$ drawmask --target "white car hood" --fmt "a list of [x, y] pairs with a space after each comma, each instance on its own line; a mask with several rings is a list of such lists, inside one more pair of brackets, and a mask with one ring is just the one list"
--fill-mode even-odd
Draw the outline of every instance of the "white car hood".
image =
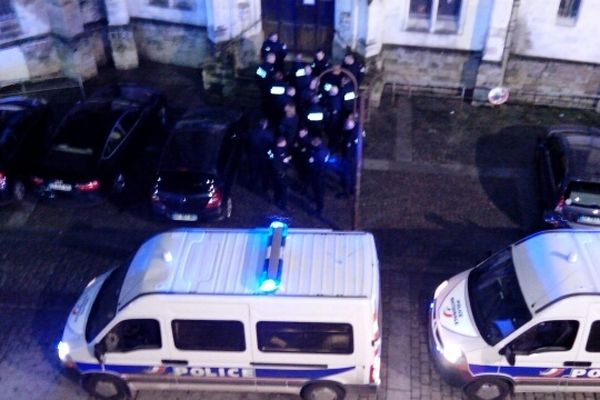
[[471, 317], [466, 294], [466, 285], [467, 279], [462, 279], [446, 296], [443, 300], [438, 310], [438, 320], [441, 326], [453, 332], [463, 335], [473, 337], [479, 337], [479, 334], [474, 325]]
[[68, 330], [71, 334], [80, 336], [84, 334], [86, 323], [95, 299], [102, 285], [112, 271], [112, 270], [101, 275], [90, 282], [74, 306], [69, 315], [66, 328], [64, 334], [66, 336]]

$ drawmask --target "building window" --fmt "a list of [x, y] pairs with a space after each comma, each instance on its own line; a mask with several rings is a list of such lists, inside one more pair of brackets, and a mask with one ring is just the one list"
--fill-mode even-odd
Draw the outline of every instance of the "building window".
[[462, 0], [410, 0], [409, 9], [409, 16], [406, 29], [408, 30], [441, 33], [456, 33], [458, 30], [461, 10]]
[[13, 39], [17, 37], [21, 34], [21, 30], [18, 18], [10, 2], [4, 1], [0, 1], [0, 42], [1, 42]]
[[164, 8], [168, 8], [185, 11], [194, 11], [195, 7], [195, 0], [149, 0], [148, 5], [152, 6]]
[[561, 0], [559, 6], [557, 16], [557, 20], [559, 24], [568, 25], [574, 25], [578, 15], [580, 7], [581, 0]]

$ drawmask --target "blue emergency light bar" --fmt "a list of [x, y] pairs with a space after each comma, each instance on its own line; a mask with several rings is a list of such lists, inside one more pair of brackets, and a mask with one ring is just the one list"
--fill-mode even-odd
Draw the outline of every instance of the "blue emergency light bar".
[[283, 263], [282, 256], [288, 229], [288, 227], [285, 223], [278, 221], [273, 221], [270, 226], [270, 232], [267, 250], [263, 268], [259, 281], [259, 291], [266, 293], [271, 293], [278, 289], [280, 285]]

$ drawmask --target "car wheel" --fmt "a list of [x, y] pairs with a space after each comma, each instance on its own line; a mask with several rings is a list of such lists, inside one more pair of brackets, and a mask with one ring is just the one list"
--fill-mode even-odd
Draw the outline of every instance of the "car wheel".
[[26, 190], [24, 183], [18, 180], [13, 184], [13, 189], [12, 191], [14, 200], [18, 202], [20, 202], [24, 199]]
[[489, 377], [482, 377], [469, 384], [464, 390], [467, 397], [471, 400], [501, 400], [506, 398], [511, 393], [511, 384], [505, 380], [499, 378]]
[[303, 388], [301, 392], [301, 396], [303, 400], [340, 400], [344, 399], [345, 395], [345, 391], [336, 384], [326, 383], [314, 383], [316, 384], [311, 384]]
[[226, 202], [226, 204], [224, 212], [224, 217], [227, 219], [231, 218], [233, 205], [232, 204], [232, 199], [230, 198], [228, 198]]
[[83, 378], [82, 384], [85, 390], [95, 397], [106, 400], [124, 400], [130, 398], [130, 393], [127, 385], [121, 378], [106, 374], [93, 374]]

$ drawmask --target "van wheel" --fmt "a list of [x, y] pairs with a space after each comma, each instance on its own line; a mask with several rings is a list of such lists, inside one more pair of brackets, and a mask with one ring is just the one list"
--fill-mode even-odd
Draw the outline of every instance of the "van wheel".
[[87, 392], [97, 398], [107, 400], [125, 400], [130, 398], [130, 392], [125, 382], [121, 379], [112, 375], [102, 374], [94, 374], [83, 378], [82, 385]]
[[13, 197], [16, 202], [20, 202], [24, 199], [26, 190], [24, 184], [19, 180], [18, 180], [14, 182], [13, 187], [12, 194], [13, 192]]
[[511, 384], [505, 380], [499, 378], [489, 377], [482, 377], [467, 385], [464, 391], [467, 397], [471, 400], [501, 400], [506, 398], [511, 393]]
[[301, 396], [303, 400], [343, 400], [345, 396], [344, 390], [337, 385], [328, 383], [317, 383], [315, 384], [311, 384], [303, 388], [301, 392]]

